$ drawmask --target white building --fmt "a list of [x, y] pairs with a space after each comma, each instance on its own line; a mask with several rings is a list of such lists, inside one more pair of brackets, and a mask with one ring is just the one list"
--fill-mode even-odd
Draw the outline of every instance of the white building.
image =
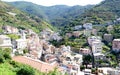
[[27, 41], [23, 39], [17, 39], [16, 42], [16, 48], [19, 49], [25, 49], [27, 46]]
[[70, 46], [66, 46], [65, 45], [61, 46], [61, 48], [62, 51], [66, 51], [70, 52], [71, 51], [71, 47]]
[[73, 65], [70, 64], [66, 65], [62, 65], [61, 67], [62, 69], [62, 73], [64, 73], [60, 75], [64, 75], [66, 73], [69, 75], [85, 75], [83, 74], [85, 73], [80, 71], [80, 66], [76, 64], [77, 65]]
[[92, 23], [85, 23], [83, 26], [85, 29], [90, 30], [92, 29]]
[[120, 21], [120, 18], [117, 18], [116, 21]]
[[75, 30], [79, 30], [82, 29], [82, 25], [78, 25], [74, 27]]
[[[66, 58], [70, 58], [71, 62], [70, 60], [70, 64], [76, 65], [75, 64], [81, 65], [83, 61], [83, 56], [80, 54], [73, 53], [72, 55], [72, 53], [67, 55], [66, 54]], [[68, 62], [68, 61], [67, 60], [67, 62]], [[66, 63], [66, 62], [65, 61], [65, 63]]]
[[62, 39], [61, 35], [60, 37], [59, 34], [60, 33], [55, 33], [50, 36], [50, 40], [57, 40], [58, 41]]
[[91, 75], [92, 72], [91, 69], [85, 69], [84, 71], [84, 75]]
[[117, 70], [113, 68], [107, 67], [100, 67], [102, 68], [98, 68], [98, 75], [120, 75], [120, 70]]
[[105, 56], [104, 54], [100, 53], [95, 53], [94, 56], [95, 60], [104, 60]]
[[13, 52], [17, 51], [21, 54], [23, 54], [23, 51], [26, 47], [27, 49], [27, 41], [24, 39], [18, 39], [14, 41], [13, 46], [14, 44], [14, 50], [16, 50], [12, 52], [15, 53]]
[[40, 31], [40, 36], [41, 38], [46, 40], [50, 40], [51, 37], [50, 37], [53, 33], [54, 32], [49, 29], [47, 29], [43, 30], [41, 33]]
[[0, 35], [0, 47], [7, 48], [5, 47], [12, 48], [11, 40], [8, 36], [4, 35]]
[[92, 42], [92, 52], [95, 53], [101, 53], [102, 51], [102, 44], [100, 40], [95, 40], [97, 41]]
[[90, 46], [93, 44], [91, 43], [97, 40], [101, 41], [102, 40], [101, 37], [97, 36], [90, 36], [92, 37], [88, 37], [88, 39], [87, 39]]
[[27, 44], [26, 35], [23, 31], [21, 34], [21, 38], [20, 39], [16, 39], [14, 43], [14, 48], [18, 50], [20, 52], [18, 53], [23, 53], [23, 49], [27, 48]]

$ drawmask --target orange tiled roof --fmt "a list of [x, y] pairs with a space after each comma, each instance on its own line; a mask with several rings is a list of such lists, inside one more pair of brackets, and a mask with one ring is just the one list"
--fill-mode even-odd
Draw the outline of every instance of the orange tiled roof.
[[48, 72], [54, 70], [54, 68], [57, 66], [55, 65], [51, 65], [47, 63], [42, 63], [44, 62], [34, 60], [30, 58], [22, 56], [16, 56], [12, 58], [14, 61], [18, 62], [29, 65], [34, 68], [42, 72]]

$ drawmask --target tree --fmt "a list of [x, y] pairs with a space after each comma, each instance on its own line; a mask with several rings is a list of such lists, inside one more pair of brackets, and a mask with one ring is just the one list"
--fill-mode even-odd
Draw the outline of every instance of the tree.
[[86, 69], [87, 67], [87, 66], [91, 61], [92, 63], [92, 59], [91, 55], [84, 55], [83, 58], [83, 64], [86, 65]]
[[4, 51], [4, 53], [10, 54], [12, 50], [10, 49], [12, 48], [6, 48], [2, 50]]
[[11, 38], [12, 40], [19, 39], [21, 37], [19, 35], [13, 34], [8, 34], [7, 36]]
[[97, 68], [93, 68], [91, 69], [93, 74], [97, 74]]
[[5, 60], [10, 59], [11, 59], [11, 56], [8, 54], [6, 53], [2, 56], [4, 56]]
[[104, 45], [102, 48], [103, 48], [103, 52], [105, 52], [105, 53], [110, 51], [110, 48], [109, 47]]
[[17, 75], [35, 75], [35, 70], [31, 67], [25, 65], [23, 66], [18, 70]]
[[29, 52], [29, 50], [28, 49], [24, 49], [23, 52], [25, 54]]
[[10, 53], [10, 49], [9, 48], [5, 48], [5, 49], [0, 48], [0, 62], [3, 63], [5, 62], [5, 60], [11, 59]]
[[80, 69], [81, 71], [85, 69], [86, 68], [82, 65], [81, 64]]
[[[62, 75], [62, 73], [57, 70], [59, 69], [55, 68], [54, 71], [50, 71], [47, 75]], [[64, 75], [68, 75], [66, 72]]]
[[5, 59], [4, 58], [0, 56], [0, 63], [4, 63]]

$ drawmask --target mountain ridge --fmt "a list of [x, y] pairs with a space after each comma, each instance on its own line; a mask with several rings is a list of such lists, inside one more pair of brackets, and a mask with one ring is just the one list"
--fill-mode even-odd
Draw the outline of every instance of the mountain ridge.
[[[47, 7], [49, 6], [43, 6], [35, 4], [28, 2], [21, 1], [23, 2], [16, 1], [18, 2], [11, 2], [9, 3], [16, 7], [30, 14], [36, 15], [39, 16], [39, 17], [44, 19], [51, 23], [52, 25], [57, 26], [63, 26], [67, 24], [69, 23], [67, 22], [69, 22], [77, 16], [83, 13], [84, 13], [84, 11], [93, 7], [93, 5], [83, 6], [78, 6], [80, 5], [74, 6], [59, 5], [51, 6]], [[31, 6], [33, 7], [30, 7]]]

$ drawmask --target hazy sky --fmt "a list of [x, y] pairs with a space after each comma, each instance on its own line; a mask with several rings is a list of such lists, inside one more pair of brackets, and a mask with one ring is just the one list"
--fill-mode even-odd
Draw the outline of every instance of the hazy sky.
[[68, 5], [70, 6], [77, 5], [84, 5], [93, 4], [97, 4], [101, 2], [102, 1], [104, 0], [1, 0], [4, 1], [10, 1], [8, 2], [13, 1], [27, 1], [35, 3], [41, 5], [47, 6], [58, 5], [62, 5], [60, 4], [64, 5]]

